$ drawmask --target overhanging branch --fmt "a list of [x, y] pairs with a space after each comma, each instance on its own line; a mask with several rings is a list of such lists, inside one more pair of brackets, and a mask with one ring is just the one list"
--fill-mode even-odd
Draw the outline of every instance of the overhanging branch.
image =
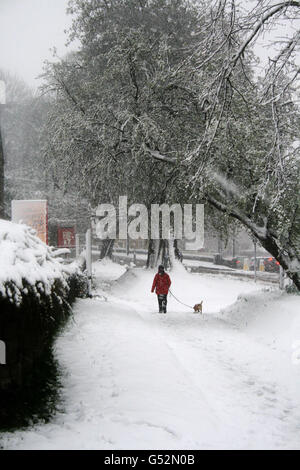
[[143, 147], [154, 159], [168, 163], [174, 164], [176, 163], [176, 159], [163, 155], [158, 151], [150, 149], [145, 143], [143, 146]]
[[265, 240], [267, 236], [267, 229], [265, 226], [261, 227], [256, 224], [248, 217], [237, 210], [233, 208], [228, 208], [228, 206], [209, 195], [206, 195], [205, 198], [209, 204], [210, 204], [220, 211], [227, 214], [232, 217], [238, 220], [245, 226], [250, 229], [253, 234], [261, 241]]

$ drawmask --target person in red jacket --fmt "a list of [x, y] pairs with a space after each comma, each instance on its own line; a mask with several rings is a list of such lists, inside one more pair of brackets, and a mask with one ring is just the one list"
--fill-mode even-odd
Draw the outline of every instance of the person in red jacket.
[[159, 313], [166, 313], [167, 301], [167, 295], [171, 284], [171, 280], [169, 276], [165, 271], [163, 265], [160, 265], [158, 269], [158, 273], [155, 275], [152, 286], [151, 292], [154, 292], [154, 289], [156, 289], [156, 293], [158, 298], [159, 309]]

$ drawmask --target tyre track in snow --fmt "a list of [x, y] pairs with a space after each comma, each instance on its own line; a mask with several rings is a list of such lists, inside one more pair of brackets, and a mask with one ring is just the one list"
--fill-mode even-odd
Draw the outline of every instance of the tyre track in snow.
[[[174, 307], [166, 316], [153, 315], [148, 303], [136, 302], [132, 299], [124, 301], [124, 296], [121, 301], [128, 307], [136, 310], [144, 320], [165, 336], [164, 340], [188, 378], [201, 391], [217, 417], [219, 424], [215, 437], [215, 442], [222, 440], [222, 448], [300, 448], [299, 402], [284, 383], [277, 368], [277, 359], [282, 361], [282, 357], [276, 357], [272, 346], [264, 344], [245, 334], [243, 330], [219, 317], [217, 312], [200, 316], [186, 312], [174, 311]], [[265, 302], [260, 306], [262, 311], [266, 306]], [[271, 294], [275, 302], [278, 295]], [[285, 361], [290, 362], [290, 358], [286, 356]], [[260, 332], [264, 336], [264, 329]], [[128, 297], [128, 289], [125, 296]], [[266, 328], [265, 323], [262, 328]]]
[[177, 317], [174, 323], [171, 319], [163, 324], [166, 334], [166, 341], [181, 365], [185, 367], [197, 386], [202, 388], [210, 398], [214, 405], [215, 412], [219, 419], [220, 428], [228, 429], [226, 435], [230, 438], [224, 440], [224, 448], [300, 448], [299, 405], [289, 393], [287, 387], [282, 386], [281, 380], [276, 380], [276, 359], [265, 346], [254, 343], [241, 331], [224, 322], [214, 318], [210, 321], [204, 322], [196, 330], [192, 317], [190, 328], [185, 321], [185, 327], [180, 326]]
[[[204, 398], [218, 424], [215, 430], [214, 442], [217, 448], [263, 449], [268, 448], [300, 448], [299, 439], [299, 415], [297, 405], [282, 386], [269, 377], [270, 368], [275, 367], [275, 363], [269, 362], [271, 358], [264, 346], [255, 344], [239, 329], [214, 315], [206, 314], [202, 316], [193, 314], [183, 314], [179, 312], [170, 312], [166, 316], [150, 313], [147, 305], [138, 305], [131, 301], [122, 300], [121, 303], [128, 308], [136, 311], [137, 315], [152, 329], [169, 350], [187, 383]], [[257, 368], [258, 362], [263, 362], [265, 366]]]

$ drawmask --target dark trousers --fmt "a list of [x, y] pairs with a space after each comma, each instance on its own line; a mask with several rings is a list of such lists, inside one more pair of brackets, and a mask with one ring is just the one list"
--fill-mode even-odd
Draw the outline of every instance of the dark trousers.
[[167, 301], [167, 294], [159, 294], [157, 295], [159, 307], [159, 313], [166, 313]]

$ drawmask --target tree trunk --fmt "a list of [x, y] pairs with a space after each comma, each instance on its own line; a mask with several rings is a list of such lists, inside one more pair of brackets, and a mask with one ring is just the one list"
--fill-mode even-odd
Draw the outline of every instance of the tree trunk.
[[115, 240], [111, 239], [106, 239], [102, 241], [102, 243], [100, 255], [100, 259], [102, 259], [106, 257], [112, 258], [112, 253], [114, 245]]
[[[279, 262], [282, 267], [286, 272], [287, 276], [291, 279], [296, 287], [300, 292], [300, 261], [293, 252], [293, 250], [289, 247], [285, 248], [285, 253], [280, 249], [275, 239], [271, 236], [268, 233], [264, 239], [259, 238], [261, 245]], [[299, 265], [299, 271], [292, 271], [291, 267], [294, 263]]]
[[157, 253], [155, 261], [155, 265], [157, 266], [161, 264], [164, 265], [165, 269], [168, 269], [169, 259], [169, 240], [165, 239], [160, 239]]
[[181, 252], [178, 247], [178, 240], [176, 239], [174, 239], [173, 246], [173, 251], [172, 256], [170, 253], [170, 258], [171, 268], [172, 266], [172, 261], [174, 258], [179, 260], [181, 263], [183, 260], [183, 256]]
[[148, 268], [152, 268], [154, 267], [155, 253], [155, 240], [150, 239], [148, 243], [148, 249], [146, 267]]

